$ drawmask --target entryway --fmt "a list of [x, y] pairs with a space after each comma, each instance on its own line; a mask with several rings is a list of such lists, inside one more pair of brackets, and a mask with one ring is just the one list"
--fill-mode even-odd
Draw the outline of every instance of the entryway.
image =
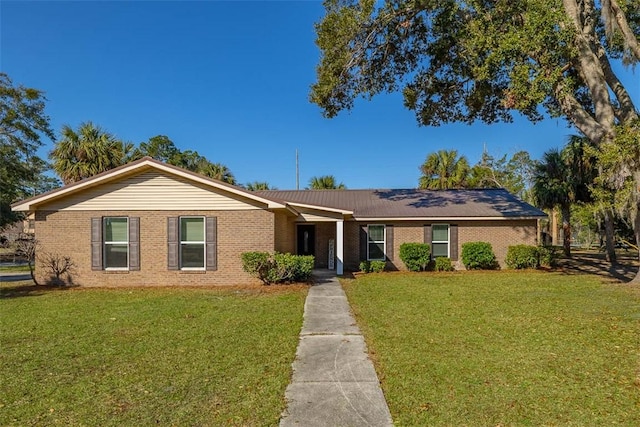
[[297, 225], [297, 255], [311, 255], [315, 256], [315, 225], [303, 224]]

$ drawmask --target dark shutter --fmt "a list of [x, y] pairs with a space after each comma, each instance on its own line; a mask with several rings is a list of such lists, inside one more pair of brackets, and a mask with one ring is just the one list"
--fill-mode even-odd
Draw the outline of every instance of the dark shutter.
[[431, 244], [432, 239], [431, 238], [431, 224], [426, 224], [424, 227], [424, 241], [428, 246], [429, 244], [430, 253], [433, 254], [433, 248]]
[[129, 217], [129, 270], [136, 271], [140, 270], [140, 217]]
[[213, 271], [217, 270], [217, 217], [206, 217], [206, 230], [205, 228], [206, 236], [206, 271]]
[[179, 217], [169, 217], [168, 220], [167, 234], [168, 248], [168, 255], [167, 259], [168, 263], [168, 270], [179, 270]]
[[392, 225], [387, 225], [385, 226], [386, 232], [386, 238], [385, 243], [386, 257], [388, 261], [392, 261], [394, 257], [394, 229]]
[[102, 225], [103, 221], [101, 217], [96, 218], [91, 218], [91, 260], [92, 270], [103, 270], [103, 261], [102, 250], [103, 246], [102, 237]]
[[359, 260], [362, 261], [367, 260], [367, 243], [368, 245], [367, 225], [362, 225], [361, 227], [360, 225], [359, 240], [359, 252], [360, 252], [359, 256]]
[[458, 226], [456, 225], [450, 225], [449, 227], [450, 239], [450, 259], [455, 261], [458, 260]]

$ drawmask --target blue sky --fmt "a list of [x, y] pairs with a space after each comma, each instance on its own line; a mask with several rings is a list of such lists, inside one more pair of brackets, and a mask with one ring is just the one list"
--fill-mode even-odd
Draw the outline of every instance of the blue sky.
[[[520, 118], [514, 124], [417, 127], [413, 113], [403, 108], [400, 95], [393, 94], [356, 102], [355, 108], [332, 119], [323, 118], [319, 108], [308, 101], [309, 86], [314, 82], [319, 51], [315, 45], [314, 24], [324, 15], [321, 1], [245, 1], [227, 2], [113, 1], [40, 1], [0, 1], [0, 70], [9, 74], [15, 83], [44, 90], [48, 99], [47, 112], [56, 133], [65, 123], [74, 127], [91, 120], [123, 140], [138, 143], [157, 135], [167, 135], [181, 150], [194, 149], [212, 161], [226, 164], [240, 182], [265, 181], [281, 190], [295, 188], [295, 151], [299, 151], [300, 187], [304, 188], [312, 176], [331, 174], [350, 188], [410, 188], [418, 185], [419, 167], [428, 153], [441, 149], [456, 149], [476, 164], [485, 145], [491, 154], [500, 155], [527, 149], [535, 159], [549, 148], [562, 146], [572, 131], [562, 119], [552, 119], [533, 125]], [[640, 103], [639, 74], [627, 69], [622, 76], [635, 102]], [[49, 143], [40, 153], [45, 157], [53, 145]]]

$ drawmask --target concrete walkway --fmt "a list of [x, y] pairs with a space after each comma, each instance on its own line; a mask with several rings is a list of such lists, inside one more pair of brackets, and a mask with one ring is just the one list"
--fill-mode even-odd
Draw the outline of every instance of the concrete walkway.
[[299, 426], [343, 426], [347, 427], [366, 426], [393, 426], [390, 413], [373, 366], [368, 357], [365, 342], [351, 313], [345, 294], [333, 272], [321, 271], [314, 273], [317, 282], [310, 289], [304, 308], [304, 320], [293, 368], [292, 383], [287, 387], [285, 395], [288, 405], [280, 421], [280, 427]]

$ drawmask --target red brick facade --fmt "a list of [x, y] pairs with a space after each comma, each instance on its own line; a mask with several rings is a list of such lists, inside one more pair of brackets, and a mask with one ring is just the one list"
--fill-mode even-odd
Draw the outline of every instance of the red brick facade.
[[[107, 212], [85, 211], [36, 211], [36, 236], [40, 244], [39, 254], [50, 253], [71, 257], [76, 266], [72, 279], [74, 284], [84, 286], [119, 286], [123, 285], [142, 286], [207, 285], [229, 285], [255, 283], [257, 282], [242, 270], [240, 254], [247, 251], [274, 251], [275, 231], [274, 213], [264, 210], [246, 210], [242, 211], [111, 211]], [[167, 248], [167, 218], [188, 215], [213, 216], [217, 218], [217, 271], [168, 271]], [[140, 218], [140, 271], [91, 271], [91, 218], [102, 216], [127, 216]], [[44, 283], [49, 279], [45, 271], [37, 262], [36, 267], [39, 280]]]

